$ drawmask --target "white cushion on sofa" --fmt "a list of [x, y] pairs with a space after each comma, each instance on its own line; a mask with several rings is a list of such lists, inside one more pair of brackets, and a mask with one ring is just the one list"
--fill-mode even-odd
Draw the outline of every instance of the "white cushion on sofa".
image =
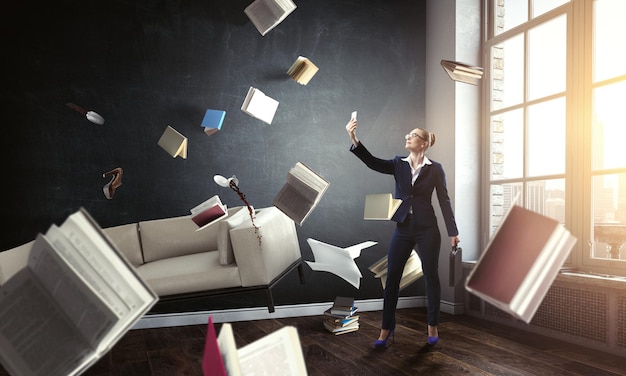
[[247, 220], [250, 220], [248, 208], [246, 207], [229, 208], [229, 216], [220, 222], [217, 241], [217, 247], [219, 254], [219, 260], [221, 265], [227, 265], [235, 261], [230, 236], [230, 230]]
[[238, 268], [236, 264], [225, 266], [220, 265], [217, 251], [199, 253], [150, 262], [141, 266], [137, 269], [138, 273], [153, 290], [160, 296], [164, 296], [182, 293], [194, 292], [241, 286], [241, 281]]
[[139, 230], [145, 263], [163, 259], [197, 253], [201, 253], [217, 250], [217, 234], [219, 227], [219, 221], [197, 232], [198, 227], [191, 219], [191, 215], [145, 221], [139, 222]]
[[139, 238], [137, 223], [133, 223], [122, 225], [102, 229], [108, 235], [119, 251], [123, 253], [128, 260], [136, 267], [140, 266], [143, 262], [143, 258], [141, 246]]

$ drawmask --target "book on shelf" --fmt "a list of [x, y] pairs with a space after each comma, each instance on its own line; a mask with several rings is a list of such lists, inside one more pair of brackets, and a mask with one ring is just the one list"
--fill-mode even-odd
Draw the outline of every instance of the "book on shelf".
[[[423, 276], [423, 271], [421, 261], [415, 250], [412, 250], [408, 259], [404, 267], [400, 283], [400, 291]], [[387, 256], [385, 256], [370, 266], [369, 270], [373, 272], [375, 278], [380, 278], [383, 290], [386, 286], [387, 270], [387, 263], [388, 261]]]
[[203, 118], [201, 125], [203, 127], [205, 134], [209, 135], [209, 136], [221, 130], [222, 126], [225, 116], [226, 112], [222, 110], [207, 109]]
[[82, 208], [71, 214], [59, 225], [52, 224], [45, 234], [38, 234], [29, 251], [27, 265], [6, 281], [0, 291], [0, 362], [11, 375], [77, 375], [84, 372], [110, 350], [122, 337], [159, 299], [89, 214]]
[[[213, 370], [208, 362], [213, 359], [219, 369], [219, 357], [222, 361], [226, 375], [231, 376], [251, 375], [255, 374], [264, 375], [307, 375], [307, 370], [297, 329], [293, 326], [285, 326], [240, 348], [237, 348], [231, 323], [223, 323], [217, 337], [217, 350], [213, 346], [205, 347], [204, 358], [209, 369]], [[213, 338], [207, 338], [207, 343], [213, 344]], [[211, 331], [207, 329], [207, 336], [211, 335]], [[213, 372], [208, 375], [218, 375]], [[213, 325], [211, 321], [208, 325]], [[216, 350], [219, 354], [215, 354]]]
[[275, 206], [301, 226], [318, 204], [326, 191], [330, 183], [315, 171], [303, 163], [299, 161], [289, 170], [285, 183], [273, 200], [273, 205]]
[[448, 75], [452, 80], [470, 84], [474, 85], [478, 85], [479, 82], [483, 75], [483, 68], [459, 62], [447, 60], [441, 60], [441, 64], [443, 68]]
[[191, 209], [190, 209], [192, 221], [199, 227], [196, 231], [199, 231], [209, 226], [213, 223], [228, 216], [227, 206], [222, 203], [218, 195], [215, 195]]
[[556, 220], [516, 205], [512, 205], [482, 253], [477, 263], [468, 276], [465, 286], [468, 291], [500, 309], [527, 323], [531, 321], [536, 311], [576, 242], [576, 238], [561, 224]]
[[253, 87], [250, 87], [247, 93], [241, 108], [245, 113], [266, 123], [271, 125], [279, 104], [278, 101], [266, 95], [258, 89]]
[[364, 220], [390, 220], [402, 202], [402, 200], [393, 198], [392, 193], [384, 193], [382, 194], [369, 194], [365, 196], [364, 215]]
[[184, 159], [188, 158], [187, 157], [187, 153], [188, 139], [183, 135], [172, 127], [168, 125], [162, 134], [157, 144], [169, 154], [174, 158], [179, 156]]
[[319, 68], [307, 58], [302, 56], [298, 56], [286, 73], [297, 82], [302, 85], [307, 85], [314, 75], [318, 72]]
[[310, 238], [306, 239], [310, 246], [316, 261], [306, 261], [313, 271], [323, 271], [332, 273], [348, 282], [358, 289], [360, 286], [360, 282], [362, 275], [354, 259], [360, 256], [361, 250], [377, 244], [377, 242], [369, 241], [364, 242], [345, 248], [339, 247]]
[[290, 0], [255, 0], [243, 10], [244, 12], [261, 35], [264, 36], [281, 22], [291, 13], [297, 8], [296, 4]]

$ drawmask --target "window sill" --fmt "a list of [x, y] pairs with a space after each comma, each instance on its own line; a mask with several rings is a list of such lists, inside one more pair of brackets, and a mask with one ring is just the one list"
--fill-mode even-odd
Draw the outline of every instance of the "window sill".
[[[564, 268], [560, 271], [555, 280], [556, 281], [566, 283], [573, 283], [590, 286], [623, 290], [626, 286], [626, 277], [596, 273], [579, 271], [577, 270], [569, 270]], [[476, 265], [478, 261], [463, 261], [464, 268], [473, 269]]]

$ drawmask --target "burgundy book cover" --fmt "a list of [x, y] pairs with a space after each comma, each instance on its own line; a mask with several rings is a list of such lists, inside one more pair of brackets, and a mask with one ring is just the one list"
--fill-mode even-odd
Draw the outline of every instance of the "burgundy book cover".
[[524, 279], [551, 236], [559, 224], [557, 221], [518, 206], [513, 206], [494, 236], [472, 273], [467, 283], [468, 287], [505, 303], [510, 303]]
[[197, 225], [201, 227], [225, 214], [224, 210], [220, 206], [216, 205], [201, 212], [192, 217], [192, 219]]
[[212, 320], [212, 316], [209, 316], [204, 352], [202, 362], [203, 376], [226, 376], [225, 368], [218, 345], [216, 332]]

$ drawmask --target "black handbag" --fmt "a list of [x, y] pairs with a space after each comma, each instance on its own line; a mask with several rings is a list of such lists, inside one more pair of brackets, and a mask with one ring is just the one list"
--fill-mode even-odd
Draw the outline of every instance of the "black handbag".
[[461, 279], [463, 275], [462, 260], [462, 249], [456, 245], [452, 247], [449, 258], [449, 286], [452, 287], [456, 286]]

